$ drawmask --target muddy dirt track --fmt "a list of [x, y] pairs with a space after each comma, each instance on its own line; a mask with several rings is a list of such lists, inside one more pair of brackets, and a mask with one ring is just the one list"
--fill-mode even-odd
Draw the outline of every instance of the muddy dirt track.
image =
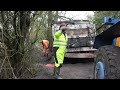
[[[61, 74], [64, 79], [92, 79], [93, 77], [93, 62], [87, 61], [89, 60], [84, 60], [84, 61], [83, 63], [81, 59], [81, 62], [79, 59], [79, 62], [75, 62], [74, 64], [71, 63], [71, 59], [65, 64], [64, 65], [62, 69], [61, 67]], [[77, 60], [76, 58], [75, 60]]]
[[[74, 61], [71, 59], [65, 59], [65, 61], [62, 68], [61, 69], [61, 75], [63, 79], [92, 79], [93, 77], [93, 60], [84, 59], [80, 60], [76, 59]], [[52, 63], [53, 65], [53, 60], [47, 61], [46, 58], [43, 57], [42, 61], [39, 61], [42, 63], [39, 63], [40, 67], [40, 71], [34, 79], [54, 79], [53, 75], [52, 77], [53, 71], [53, 67], [48, 68], [48, 67], [45, 66], [45, 65], [50, 63], [50, 64]]]

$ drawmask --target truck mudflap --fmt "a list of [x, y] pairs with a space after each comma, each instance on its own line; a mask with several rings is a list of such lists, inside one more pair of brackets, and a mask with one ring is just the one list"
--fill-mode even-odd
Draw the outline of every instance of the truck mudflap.
[[67, 53], [66, 52], [65, 57], [70, 58], [95, 58], [97, 56], [93, 53]]

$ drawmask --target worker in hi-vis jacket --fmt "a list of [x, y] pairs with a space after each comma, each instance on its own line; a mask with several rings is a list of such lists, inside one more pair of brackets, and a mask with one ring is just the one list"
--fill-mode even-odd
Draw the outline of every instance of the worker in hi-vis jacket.
[[67, 25], [64, 23], [63, 22], [60, 26], [59, 30], [55, 33], [54, 37], [53, 48], [54, 62], [55, 62], [54, 71], [54, 76], [58, 79], [62, 79], [60, 76], [60, 69], [62, 66], [64, 59], [64, 57], [66, 50], [68, 39], [66, 32], [67, 28]]

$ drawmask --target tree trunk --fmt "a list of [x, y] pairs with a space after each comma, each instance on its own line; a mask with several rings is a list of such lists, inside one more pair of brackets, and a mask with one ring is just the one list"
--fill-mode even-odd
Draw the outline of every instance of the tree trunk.
[[50, 51], [52, 52], [53, 41], [52, 32], [51, 24], [52, 18], [52, 11], [49, 11], [48, 14], [48, 28], [47, 32], [48, 30], [47, 35], [47, 39], [49, 40], [50, 44]]
[[13, 51], [12, 55], [15, 54], [14, 55], [11, 59], [12, 63], [12, 67], [15, 68], [14, 72], [16, 76], [20, 76], [21, 74], [20, 70], [18, 73], [18, 71], [21, 67], [21, 62], [23, 58], [23, 54], [25, 53], [25, 46], [24, 45], [26, 36], [29, 30], [30, 19], [29, 21], [30, 17], [30, 16], [27, 12], [23, 11], [21, 11], [20, 10], [19, 15], [15, 16], [14, 21], [14, 28], [16, 37], [13, 42], [13, 47], [11, 48], [14, 48], [14, 52]]

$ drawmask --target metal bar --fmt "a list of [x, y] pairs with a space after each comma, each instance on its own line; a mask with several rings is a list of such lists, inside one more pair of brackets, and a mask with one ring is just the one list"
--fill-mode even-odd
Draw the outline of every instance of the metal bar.
[[66, 52], [65, 57], [72, 58], [95, 58], [96, 57], [95, 54], [87, 53], [67, 53]]

